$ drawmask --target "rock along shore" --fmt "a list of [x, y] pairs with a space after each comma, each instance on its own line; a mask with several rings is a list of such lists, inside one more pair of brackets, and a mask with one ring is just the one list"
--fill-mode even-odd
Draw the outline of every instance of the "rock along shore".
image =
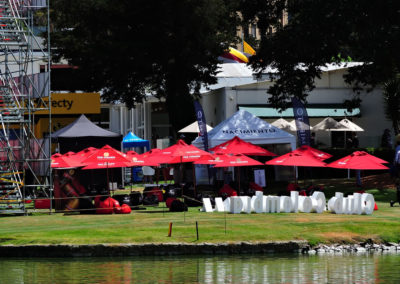
[[349, 244], [319, 245], [312, 247], [305, 241], [290, 241], [286, 242], [246, 242], [224, 243], [198, 243], [194, 244], [186, 243], [155, 243], [133, 244], [107, 244], [85, 245], [6, 245], [0, 246], [0, 257], [103, 257], [156, 256], [191, 255], [220, 255], [253, 254], [289, 253], [316, 254], [324, 254], [329, 253], [333, 254], [352, 253], [400, 253], [400, 244], [395, 243], [377, 244], [368, 242], [357, 244]]

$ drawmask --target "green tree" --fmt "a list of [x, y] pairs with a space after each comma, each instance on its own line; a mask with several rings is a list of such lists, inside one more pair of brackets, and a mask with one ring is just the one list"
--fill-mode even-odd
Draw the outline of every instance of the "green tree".
[[[290, 98], [294, 96], [305, 102], [308, 94], [315, 87], [314, 80], [321, 76], [321, 67], [329, 63], [340, 63], [345, 58], [351, 58], [355, 61], [366, 63], [364, 65], [349, 68], [349, 72], [345, 77], [346, 82], [354, 86], [354, 97], [345, 102], [349, 108], [357, 106], [361, 102], [359, 94], [362, 89], [369, 91], [377, 85], [386, 81], [399, 71], [400, 63], [399, 49], [400, 45], [400, 1], [394, 0], [338, 0], [334, 1], [320, 0], [290, 0], [262, 1], [242, 0], [242, 13], [247, 20], [256, 19], [261, 32], [260, 44], [256, 56], [252, 58], [252, 66], [259, 71], [268, 66], [274, 67], [279, 71], [274, 75], [275, 83], [268, 91], [272, 96], [268, 101], [280, 110], [288, 107], [290, 103]], [[289, 24], [283, 27], [280, 20], [283, 10], [287, 11], [289, 18]], [[268, 33], [268, 27], [272, 27], [276, 33]]]
[[55, 59], [65, 58], [71, 64], [78, 67], [79, 79], [85, 82], [86, 91], [102, 90], [105, 101], [123, 101], [129, 108], [141, 102], [149, 93], [159, 98], [165, 98], [170, 116], [170, 121], [175, 131], [194, 120], [193, 99], [199, 95], [200, 86], [215, 83], [217, 71], [218, 57], [236, 40], [236, 27], [238, 22], [235, 1], [223, 0], [172, 0], [158, 1], [150, 0], [122, 1], [102, 0], [87, 0], [73, 1], [53, 0], [51, 10], [53, 29], [52, 36], [52, 46]]
[[393, 128], [396, 135], [400, 133], [400, 78], [397, 77], [390, 80], [384, 84], [383, 95], [385, 103], [385, 112], [386, 118], [392, 121]]

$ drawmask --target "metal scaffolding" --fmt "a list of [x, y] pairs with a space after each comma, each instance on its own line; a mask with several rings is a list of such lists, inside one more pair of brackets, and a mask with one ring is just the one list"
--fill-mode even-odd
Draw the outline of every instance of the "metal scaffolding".
[[[52, 183], [50, 169], [50, 163], [51, 145], [49, 135], [51, 131], [50, 81], [49, 22], [49, 11], [48, 0], [0, 0], [0, 214], [23, 214], [27, 213], [25, 199], [30, 197], [45, 196], [51, 196]], [[35, 117], [38, 113], [48, 115], [49, 121], [47, 136], [38, 139], [35, 135]], [[48, 47], [44, 49], [43, 39], [47, 39]]]

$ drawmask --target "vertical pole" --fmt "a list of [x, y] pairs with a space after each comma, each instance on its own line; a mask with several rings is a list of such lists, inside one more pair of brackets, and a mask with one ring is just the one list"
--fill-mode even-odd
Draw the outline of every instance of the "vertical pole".
[[224, 211], [224, 222], [225, 232], [225, 236], [226, 234], [226, 224], [227, 226], [226, 217], [226, 211]]
[[198, 223], [196, 220], [196, 230], [197, 242], [199, 240], [199, 236], [198, 227]]
[[169, 226], [168, 237], [171, 237], [172, 233], [172, 227], [173, 223], [171, 222], [170, 221]]

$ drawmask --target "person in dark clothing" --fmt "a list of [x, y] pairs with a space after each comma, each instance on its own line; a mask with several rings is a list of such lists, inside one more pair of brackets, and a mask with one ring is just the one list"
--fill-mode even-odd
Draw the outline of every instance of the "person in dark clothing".
[[[395, 173], [395, 179], [396, 191], [397, 203], [398, 201], [400, 206], [400, 135], [399, 133], [396, 137], [396, 144], [394, 160], [393, 164]], [[392, 208], [395, 202], [396, 201], [390, 201], [390, 205]]]
[[389, 129], [385, 129], [381, 139], [381, 147], [384, 148], [390, 148], [390, 150], [393, 146], [393, 144], [390, 130]]
[[315, 141], [315, 132], [312, 132], [311, 134], [310, 141], [310, 145], [311, 147], [315, 147], [316, 146]]
[[352, 140], [352, 147], [354, 148], [358, 148], [359, 146], [359, 142], [358, 137], [356, 133], [354, 133]]

